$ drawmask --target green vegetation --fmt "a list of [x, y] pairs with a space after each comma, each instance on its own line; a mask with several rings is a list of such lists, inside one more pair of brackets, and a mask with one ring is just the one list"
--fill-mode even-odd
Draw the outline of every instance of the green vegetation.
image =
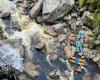
[[91, 10], [95, 12], [95, 11], [99, 9], [100, 11], [100, 0], [88, 0], [89, 6]]
[[94, 40], [88, 40], [88, 42], [87, 42], [90, 47], [92, 48], [95, 44]]
[[83, 6], [84, 2], [84, 0], [79, 0], [79, 7], [81, 8]]
[[[88, 0], [89, 8], [89, 9], [93, 14], [94, 19], [93, 19], [92, 23], [94, 24], [92, 25], [93, 31], [93, 41], [91, 41], [91, 44], [93, 48], [95, 44], [94, 40], [95, 41], [97, 38], [99, 34], [100, 36], [100, 0]], [[100, 48], [100, 47], [99, 46], [99, 48]]]
[[100, 54], [100, 47], [99, 45], [96, 49], [97, 53]]

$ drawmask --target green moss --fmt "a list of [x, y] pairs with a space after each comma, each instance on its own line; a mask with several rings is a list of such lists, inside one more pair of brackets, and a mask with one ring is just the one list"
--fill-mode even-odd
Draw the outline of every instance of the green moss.
[[96, 40], [98, 36], [99, 34], [100, 36], [100, 0], [88, 0], [89, 5], [90, 9], [91, 10], [92, 10], [94, 20], [93, 18], [93, 21], [90, 23], [94, 24], [92, 25], [93, 29], [93, 41], [92, 42]]
[[92, 48], [96, 45], [95, 44], [94, 40], [90, 40], [87, 42], [90, 47]]
[[98, 55], [99, 53], [100, 55], [100, 47], [99, 45], [96, 49]]
[[84, 0], [79, 0], [79, 7], [81, 8], [83, 6], [84, 2]]
[[96, 40], [96, 39], [100, 33], [100, 13], [98, 11], [94, 13], [94, 19], [93, 23], [94, 33], [94, 40]]
[[87, 3], [88, 1], [90, 10], [94, 11], [94, 13], [96, 9], [100, 9], [100, 0], [88, 0]]
[[94, 18], [98, 21], [100, 21], [100, 10], [98, 8], [96, 11], [95, 9]]

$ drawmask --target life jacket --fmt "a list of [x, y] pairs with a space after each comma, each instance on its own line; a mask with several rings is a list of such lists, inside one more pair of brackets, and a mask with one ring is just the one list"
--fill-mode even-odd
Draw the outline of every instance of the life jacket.
[[78, 34], [78, 38], [83, 39], [87, 36], [86, 35], [85, 31], [79, 31]]
[[76, 42], [76, 49], [79, 53], [83, 53], [83, 49], [82, 42], [78, 40]]
[[70, 57], [69, 61], [75, 64], [80, 65], [80, 66], [85, 65], [85, 61], [83, 57], [77, 57], [71, 56], [73, 57]]

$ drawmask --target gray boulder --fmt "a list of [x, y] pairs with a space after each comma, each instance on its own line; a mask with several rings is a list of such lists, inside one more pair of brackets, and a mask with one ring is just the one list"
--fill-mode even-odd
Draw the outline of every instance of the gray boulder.
[[38, 0], [34, 5], [31, 10], [30, 13], [30, 17], [32, 18], [36, 17], [39, 13], [41, 9], [43, 1], [44, 0]]
[[63, 17], [63, 16], [69, 12], [72, 8], [74, 4], [74, 0], [44, 0], [43, 3], [43, 13], [42, 11], [43, 19], [47, 22], [52, 22], [58, 19], [59, 18]]

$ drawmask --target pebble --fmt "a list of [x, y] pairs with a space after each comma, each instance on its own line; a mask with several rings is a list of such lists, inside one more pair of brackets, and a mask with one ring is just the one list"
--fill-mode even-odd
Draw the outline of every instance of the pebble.
[[93, 58], [93, 61], [96, 62], [100, 60], [100, 56], [97, 56]]
[[66, 41], [66, 34], [59, 34], [58, 36], [58, 40], [61, 44], [65, 39]]
[[64, 20], [71, 20], [71, 15], [68, 15], [64, 17]]
[[49, 27], [47, 28], [46, 28], [45, 32], [44, 30], [45, 33], [50, 35], [51, 36], [57, 36], [57, 35], [56, 31], [54, 27]]
[[58, 55], [56, 52], [53, 52], [49, 53], [49, 59], [52, 60], [57, 60], [59, 56]]
[[71, 13], [72, 18], [73, 17], [77, 17], [78, 16], [77, 13]]
[[75, 23], [73, 23], [72, 22], [71, 27], [72, 30], [76, 30], [76, 28], [77, 28]]
[[42, 23], [43, 21], [43, 20], [42, 16], [37, 16], [36, 19], [37, 24], [38, 23]]
[[34, 46], [33, 47], [40, 50], [44, 48], [45, 48], [45, 43], [44, 42], [40, 42], [38, 43]]
[[29, 79], [25, 74], [19, 74], [21, 75], [17, 75], [17, 78], [20, 80], [31, 80], [33, 79]]
[[31, 77], [34, 77], [39, 76], [40, 72], [39, 74], [38, 66], [34, 64], [30, 61], [29, 61], [25, 63], [24, 66], [24, 72]]

